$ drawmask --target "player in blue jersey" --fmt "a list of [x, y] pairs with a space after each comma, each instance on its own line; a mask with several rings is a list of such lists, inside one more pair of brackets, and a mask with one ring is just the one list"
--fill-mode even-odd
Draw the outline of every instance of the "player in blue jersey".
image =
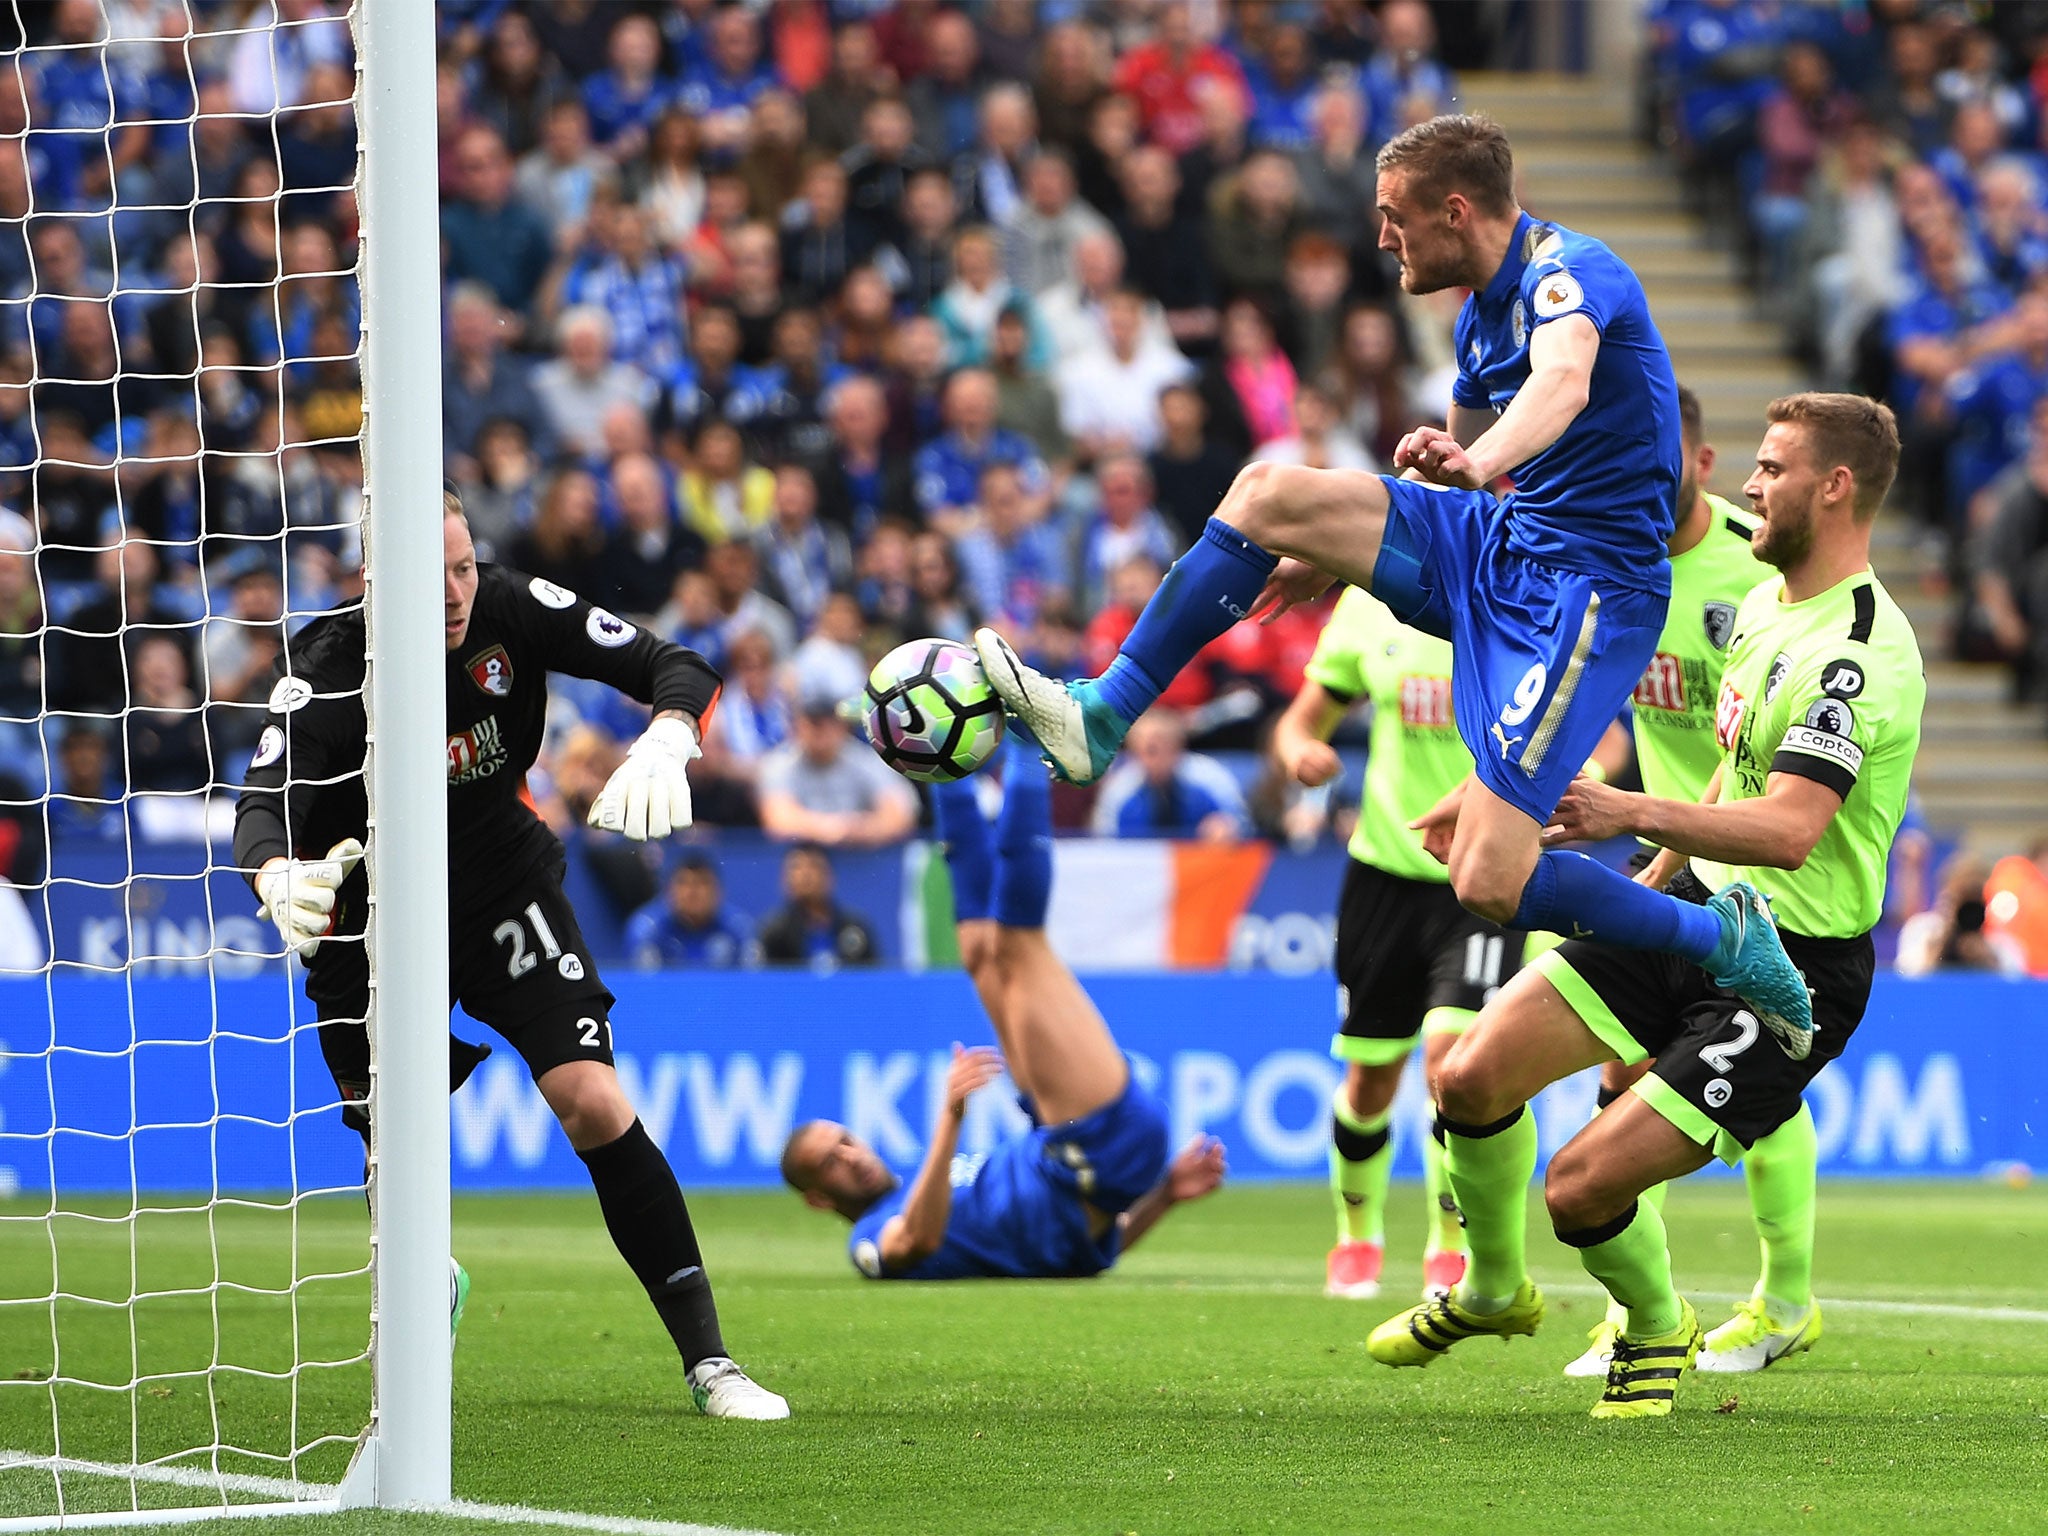
[[[1447, 863], [1457, 899], [1478, 916], [1509, 926], [1682, 955], [1748, 1001], [1801, 1055], [1812, 1031], [1810, 1001], [1757, 892], [1737, 882], [1700, 907], [1639, 885], [1585, 855], [1542, 848], [1541, 828], [1641, 677], [1664, 623], [1681, 448], [1675, 377], [1638, 280], [1600, 242], [1533, 218], [1515, 204], [1512, 152], [1502, 130], [1486, 118], [1449, 114], [1402, 132], [1377, 157], [1381, 247], [1398, 256], [1407, 292], [1471, 289], [1455, 329], [1459, 368], [1448, 430], [1423, 426], [1403, 439], [1394, 457], [1403, 477], [1258, 463], [1242, 470], [1194, 548], [1175, 565], [1103, 677], [1068, 685], [1030, 671], [993, 630], [978, 631], [975, 643], [1001, 698], [1067, 778], [1088, 782], [1103, 773], [1130, 726], [1197, 651], [1242, 618], [1316, 597], [1336, 579], [1369, 588], [1406, 623], [1454, 642], [1452, 706], [1477, 772], [1419, 825]], [[1515, 488], [1498, 501], [1487, 488], [1506, 475]]]
[[[1011, 753], [1002, 814], [993, 830], [981, 815], [971, 783], [936, 787], [935, 812], [952, 877], [962, 959], [996, 1029], [1002, 1052], [956, 1048], [944, 1105], [920, 1171], [903, 1185], [872, 1148], [832, 1121], [811, 1121], [793, 1132], [782, 1158], [783, 1177], [815, 1208], [837, 1212], [852, 1223], [848, 1252], [860, 1273], [874, 1279], [1040, 1278], [1092, 1276], [1106, 1269], [1174, 1205], [1212, 1192], [1224, 1176], [1223, 1146], [1200, 1136], [1169, 1162], [1165, 1108], [1137, 1080], [1092, 1001], [1046, 940], [1044, 923], [1051, 887], [1050, 799], [1046, 777], [1026, 753]], [[1006, 1062], [1034, 1125], [980, 1158], [955, 1156], [967, 1098], [999, 1074]]]

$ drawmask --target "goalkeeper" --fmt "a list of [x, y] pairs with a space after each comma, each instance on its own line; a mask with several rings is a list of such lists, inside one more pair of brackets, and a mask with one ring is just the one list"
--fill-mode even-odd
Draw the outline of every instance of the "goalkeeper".
[[[1012, 745], [1000, 820], [992, 835], [968, 782], [933, 787], [934, 814], [952, 876], [961, 958], [995, 1027], [1002, 1052], [956, 1049], [942, 1110], [918, 1175], [905, 1188], [872, 1148], [833, 1121], [810, 1121], [792, 1133], [781, 1160], [784, 1177], [814, 1208], [836, 1212], [852, 1223], [848, 1253], [859, 1272], [873, 1279], [1043, 1278], [1092, 1276], [1106, 1269], [1177, 1203], [1210, 1193], [1224, 1176], [1223, 1148], [1214, 1138], [1198, 1137], [1169, 1162], [1165, 1110], [1137, 1080], [1092, 1001], [1047, 942], [1044, 925], [1052, 885], [1049, 783], [1032, 750]], [[999, 1075], [1006, 1060], [1034, 1126], [979, 1158], [955, 1156], [967, 1097]]]
[[[551, 583], [478, 562], [459, 498], [443, 497], [451, 994], [516, 1048], [589, 1173], [611, 1236], [676, 1343], [697, 1408], [711, 1417], [787, 1418], [787, 1402], [752, 1382], [727, 1355], [697, 1239], [674, 1173], [627, 1100], [613, 1067], [609, 992], [602, 982], [563, 889], [564, 851], [521, 794], [541, 744], [550, 670], [607, 682], [654, 709], [654, 718], [592, 808], [590, 823], [638, 841], [690, 825], [686, 763], [699, 755], [700, 729], [718, 694], [719, 677], [699, 655], [655, 637]], [[370, 887], [360, 864], [368, 824], [364, 778], [366, 637], [359, 606], [315, 619], [292, 643], [269, 698], [269, 711], [237, 810], [234, 849], [268, 916], [308, 967], [307, 992], [318, 1010], [322, 1048], [354, 1129], [369, 1139], [368, 961], [362, 941]], [[457, 1041], [450, 1077], [457, 1086], [486, 1052]]]

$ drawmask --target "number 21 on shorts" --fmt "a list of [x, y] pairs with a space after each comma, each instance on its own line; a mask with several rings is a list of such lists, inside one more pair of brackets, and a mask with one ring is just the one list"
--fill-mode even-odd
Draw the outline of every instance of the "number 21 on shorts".
[[529, 973], [543, 957], [556, 963], [557, 972], [566, 980], [580, 980], [585, 972], [583, 962], [576, 953], [564, 951], [538, 902], [532, 902], [524, 910], [524, 915], [531, 926], [542, 953], [538, 957], [528, 949], [526, 930], [518, 918], [509, 918], [497, 925], [492, 934], [494, 943], [509, 946], [506, 973], [515, 981]]

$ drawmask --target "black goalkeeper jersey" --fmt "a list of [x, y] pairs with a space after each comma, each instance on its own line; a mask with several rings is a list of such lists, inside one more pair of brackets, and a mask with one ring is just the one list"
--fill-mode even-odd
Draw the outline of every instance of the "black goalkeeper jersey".
[[[702, 657], [592, 605], [565, 588], [494, 565], [482, 565], [469, 628], [461, 646], [445, 654], [450, 920], [544, 863], [560, 859], [562, 846], [523, 797], [524, 780], [542, 744], [550, 670], [607, 683], [657, 711], [680, 710], [701, 723], [716, 698], [721, 679]], [[251, 877], [272, 856], [319, 858], [343, 838], [367, 838], [364, 613], [358, 606], [317, 618], [289, 641], [269, 698], [265, 725], [237, 807], [234, 850], [237, 866]], [[343, 996], [362, 982], [368, 964], [360, 943], [326, 943], [311, 960], [308, 992], [316, 999]], [[338, 893], [333, 932], [345, 938], [364, 932], [368, 873], [359, 867]]]

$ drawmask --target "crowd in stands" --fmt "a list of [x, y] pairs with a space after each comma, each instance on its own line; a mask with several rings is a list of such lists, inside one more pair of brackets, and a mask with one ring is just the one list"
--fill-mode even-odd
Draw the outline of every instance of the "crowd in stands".
[[2009, 662], [2017, 697], [2048, 698], [2048, 197], [2048, 17], [2037, 4], [1953, 5], [1920, 0], [1873, 0], [1853, 6], [1768, 0], [1667, 0], [1651, 9], [1649, 97], [1655, 132], [1678, 152], [1701, 202], [1751, 261], [1763, 306], [1828, 384], [1883, 396], [1899, 411], [1905, 448], [1899, 491], [1957, 593], [1953, 645], [1961, 656]]
[[[1034, 659], [1069, 675], [1100, 668], [1248, 457], [1373, 467], [1408, 427], [1444, 413], [1454, 296], [1408, 300], [1375, 243], [1372, 154], [1388, 136], [1453, 104], [1456, 88], [1422, 0], [1231, 5], [1150, 0], [780, 0], [775, 4], [450, 0], [437, 6], [446, 465], [484, 555], [560, 584], [704, 653], [728, 679], [694, 775], [699, 820], [824, 847], [874, 846], [910, 836], [922, 814], [913, 788], [882, 768], [844, 718], [872, 660], [902, 639], [1000, 626]], [[0, 87], [0, 544], [0, 774], [51, 801], [60, 835], [124, 837], [123, 790], [174, 799], [237, 780], [255, 742], [273, 661], [308, 615], [359, 594], [360, 380], [352, 40], [334, 1], [272, 0], [68, 0], [22, 11]], [[1131, 835], [1237, 836], [1276, 828], [1211, 752], [1244, 765], [1297, 680], [1322, 615], [1228, 634], [1175, 684], [1128, 770], [1096, 800], [1063, 800], [1062, 823]], [[566, 834], [639, 724], [635, 708], [603, 689], [559, 678], [535, 802]]]

